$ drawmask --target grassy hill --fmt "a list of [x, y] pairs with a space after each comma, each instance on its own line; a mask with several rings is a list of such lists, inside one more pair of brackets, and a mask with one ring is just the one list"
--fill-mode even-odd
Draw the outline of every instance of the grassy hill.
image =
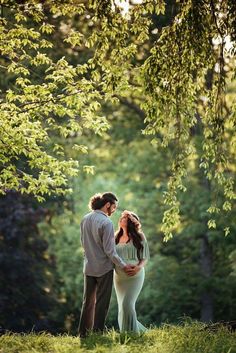
[[80, 353], [84, 352], [99, 353], [195, 353], [236, 353], [236, 332], [230, 332], [226, 327], [221, 327], [216, 330], [206, 329], [204, 325], [199, 323], [192, 323], [178, 326], [170, 325], [165, 325], [160, 328], [154, 328], [145, 333], [140, 335], [119, 333], [113, 330], [107, 331], [104, 335], [92, 334], [83, 340], [76, 336], [64, 335], [60, 335], [54, 336], [45, 332], [25, 334], [17, 334], [9, 332], [0, 337], [0, 353]]

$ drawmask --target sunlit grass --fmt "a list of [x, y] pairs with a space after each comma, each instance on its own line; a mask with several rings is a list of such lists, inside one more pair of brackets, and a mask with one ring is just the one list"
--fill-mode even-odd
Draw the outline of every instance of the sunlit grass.
[[9, 332], [0, 337], [0, 353], [7, 353], [80, 353], [90, 351], [96, 353], [108, 352], [115, 353], [121, 352], [124, 353], [141, 353], [139, 352], [151, 353], [155, 352], [160, 353], [236, 353], [236, 333], [232, 333], [226, 327], [220, 327], [217, 331], [207, 330], [203, 324], [192, 322], [176, 326], [174, 325], [164, 325], [160, 328], [153, 328], [143, 334], [118, 333], [114, 330], [108, 330], [104, 335], [96, 334], [90, 334], [87, 338], [81, 339], [77, 336], [63, 335], [58, 335], [54, 336], [44, 332], [41, 333], [17, 334]]

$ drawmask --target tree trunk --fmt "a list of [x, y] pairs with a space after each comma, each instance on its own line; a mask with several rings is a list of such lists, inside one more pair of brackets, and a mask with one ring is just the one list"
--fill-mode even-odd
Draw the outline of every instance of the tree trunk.
[[211, 286], [209, 282], [211, 280], [212, 272], [212, 252], [211, 247], [208, 240], [208, 236], [204, 234], [201, 238], [200, 255], [200, 264], [201, 272], [203, 279], [204, 285], [200, 300], [201, 300], [201, 321], [205, 322], [209, 322], [213, 321], [213, 299], [212, 295]]

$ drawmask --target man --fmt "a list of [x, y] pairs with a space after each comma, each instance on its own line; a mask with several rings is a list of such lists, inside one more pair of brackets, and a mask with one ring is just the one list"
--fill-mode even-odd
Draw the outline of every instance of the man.
[[113, 278], [113, 272], [114, 264], [123, 269], [128, 275], [132, 275], [132, 266], [126, 264], [118, 255], [115, 248], [114, 227], [109, 217], [116, 211], [118, 199], [113, 193], [107, 192], [102, 194], [95, 194], [90, 200], [89, 207], [93, 211], [84, 216], [80, 225], [81, 231], [81, 243], [84, 249], [84, 292], [83, 301], [78, 332], [81, 337], [85, 337], [89, 330], [99, 331], [103, 331], [111, 297]]

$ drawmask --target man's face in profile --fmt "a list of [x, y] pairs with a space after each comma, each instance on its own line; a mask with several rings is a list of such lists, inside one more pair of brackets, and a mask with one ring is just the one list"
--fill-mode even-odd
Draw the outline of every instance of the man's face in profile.
[[108, 203], [110, 204], [107, 209], [108, 216], [111, 216], [116, 210], [117, 206], [117, 202], [113, 203]]

